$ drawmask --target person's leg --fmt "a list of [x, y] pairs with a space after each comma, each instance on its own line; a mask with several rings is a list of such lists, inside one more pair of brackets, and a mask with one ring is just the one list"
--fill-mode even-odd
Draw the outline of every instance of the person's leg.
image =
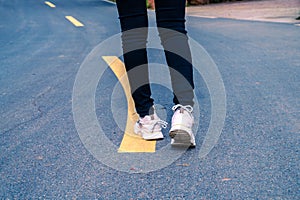
[[155, 0], [156, 14], [156, 18], [162, 45], [163, 45], [165, 52], [167, 63], [170, 68], [170, 72], [174, 96], [173, 100], [175, 105], [172, 109], [174, 110], [171, 128], [169, 134], [172, 139], [171, 142], [172, 145], [179, 145], [196, 146], [195, 139], [192, 129], [194, 119], [192, 114], [194, 101], [194, 93], [193, 70], [191, 54], [185, 28], [185, 0]]
[[148, 64], [146, 47], [148, 31], [148, 19], [146, 5], [146, 0], [116, 0], [122, 32], [122, 42], [124, 55], [123, 55], [126, 68], [131, 88], [132, 96], [133, 97], [137, 113], [142, 117], [153, 113], [152, 107], [153, 105], [153, 99], [151, 99], [151, 93], [149, 81], [148, 68]]
[[191, 54], [188, 42], [188, 37], [186, 36], [185, 21], [185, 0], [155, 0], [156, 19], [162, 45], [163, 45], [165, 52], [167, 63], [170, 68], [170, 72], [172, 84], [174, 95], [174, 104], [178, 104], [187, 105], [193, 106], [194, 102], [193, 100], [194, 96], [193, 89], [194, 89], [193, 74], [193, 70], [192, 63]]

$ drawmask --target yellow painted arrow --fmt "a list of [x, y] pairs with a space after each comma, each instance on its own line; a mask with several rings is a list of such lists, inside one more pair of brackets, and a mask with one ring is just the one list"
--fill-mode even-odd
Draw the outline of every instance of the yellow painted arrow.
[[138, 120], [138, 116], [135, 110], [134, 102], [131, 95], [130, 87], [126, 71], [124, 64], [118, 57], [114, 56], [103, 56], [104, 61], [107, 63], [114, 73], [118, 79], [125, 93], [126, 98], [127, 100], [128, 108], [127, 117], [127, 121], [124, 135], [118, 152], [155, 152], [156, 146], [156, 141], [147, 141], [145, 140], [141, 137], [135, 134], [134, 135], [133, 129], [134, 123]]

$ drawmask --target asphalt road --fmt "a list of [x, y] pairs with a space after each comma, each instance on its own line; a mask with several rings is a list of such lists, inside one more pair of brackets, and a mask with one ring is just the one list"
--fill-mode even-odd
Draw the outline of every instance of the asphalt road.
[[[197, 99], [200, 105], [200, 120], [196, 139], [198, 146], [185, 152], [181, 157], [168, 166], [149, 173], [134, 173], [135, 165], [131, 169], [133, 173], [123, 172], [107, 166], [93, 156], [84, 146], [75, 127], [72, 109], [72, 93], [76, 75], [83, 61], [95, 46], [115, 34], [119, 33], [119, 27], [115, 5], [98, 0], [78, 0], [50, 1], [57, 6], [53, 9], [40, 0], [17, 1], [0, 0], [0, 138], [0, 199], [300, 199], [300, 173], [299, 165], [300, 134], [300, 93], [299, 89], [300, 75], [300, 48], [299, 27], [292, 24], [271, 23], [222, 19], [209, 19], [194, 17], [187, 17], [187, 25], [190, 36], [205, 48], [217, 65], [223, 80], [226, 92], [227, 102], [225, 125], [218, 143], [205, 159], [198, 159], [198, 153], [209, 125], [211, 112], [210, 95], [204, 81], [199, 74], [195, 75]], [[97, 88], [95, 110], [107, 136], [117, 147], [120, 143], [123, 133], [112, 120], [111, 98], [117, 80], [110, 70], [106, 70]], [[153, 89], [156, 95], [157, 103], [168, 109], [172, 106], [170, 92], [154, 84]], [[71, 15], [85, 25], [77, 28], [64, 17]], [[152, 50], [149, 54], [154, 61], [163, 59], [160, 51]], [[169, 143], [169, 137], [157, 144], [158, 151]], [[153, 13], [150, 13], [151, 24], [155, 23]], [[125, 106], [120, 101], [120, 107]]]

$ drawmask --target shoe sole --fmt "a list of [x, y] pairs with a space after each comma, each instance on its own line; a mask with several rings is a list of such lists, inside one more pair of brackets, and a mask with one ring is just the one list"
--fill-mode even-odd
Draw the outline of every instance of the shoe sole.
[[148, 141], [155, 140], [160, 140], [164, 139], [163, 134], [161, 132], [158, 132], [154, 133], [148, 134], [148, 137], [147, 134], [145, 134], [143, 135], [143, 139]]
[[173, 140], [174, 138], [174, 142], [170, 145], [175, 146], [184, 146], [195, 147], [195, 145], [191, 143], [191, 136], [188, 134], [189, 133], [183, 130], [174, 130], [170, 132], [169, 135]]

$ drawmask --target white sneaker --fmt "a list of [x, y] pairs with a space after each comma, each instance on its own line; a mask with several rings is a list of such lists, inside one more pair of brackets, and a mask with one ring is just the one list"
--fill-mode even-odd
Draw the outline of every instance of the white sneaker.
[[172, 110], [175, 111], [172, 118], [171, 130], [170, 130], [169, 134], [172, 139], [171, 140], [171, 145], [185, 146], [189, 146], [194, 147], [196, 146], [194, 134], [192, 132], [192, 128], [194, 121], [194, 119], [192, 113], [193, 109], [190, 105], [184, 106], [183, 106], [179, 104], [174, 106], [173, 106]]
[[168, 123], [162, 120], [154, 113], [153, 115], [148, 115], [144, 117], [139, 119], [135, 124], [134, 127], [134, 133], [140, 135], [143, 139], [148, 140], [155, 140], [162, 139], [164, 138], [162, 132], [161, 133], [161, 128], [166, 128]]

